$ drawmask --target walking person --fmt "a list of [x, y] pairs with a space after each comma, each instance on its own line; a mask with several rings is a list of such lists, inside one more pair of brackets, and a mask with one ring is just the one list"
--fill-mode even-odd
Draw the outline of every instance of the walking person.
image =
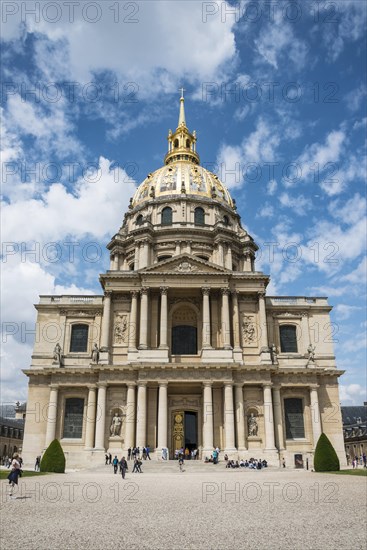
[[150, 453], [150, 449], [149, 445], [147, 445], [146, 450], [146, 458], [150, 460], [151, 460]]
[[111, 464], [112, 462], [112, 455], [110, 452], [109, 454], [108, 457], [109, 455], [109, 460], [108, 464]]
[[179, 464], [179, 468], [180, 472], [184, 472], [183, 466], [184, 464], [184, 459], [183, 454], [180, 454], [178, 462]]
[[108, 465], [109, 461], [109, 456], [106, 452], [105, 457], [105, 465]]
[[128, 449], [128, 458], [129, 462], [131, 458], [131, 454], [132, 450], [130, 446]]
[[8, 476], [9, 483], [10, 485], [9, 496], [13, 498], [13, 493], [14, 485], [18, 485], [18, 479], [21, 475], [21, 464], [19, 460], [19, 455], [18, 453], [14, 453], [12, 462], [11, 463], [11, 470]]
[[118, 464], [119, 462], [117, 457], [115, 454], [115, 456], [112, 463], [113, 464], [114, 474], [116, 474], [118, 469]]
[[40, 465], [41, 457], [40, 455], [36, 457], [35, 467], [34, 468], [36, 472], [39, 471], [40, 471]]
[[128, 468], [128, 465], [126, 460], [123, 456], [120, 462], [120, 470], [122, 477], [122, 479], [125, 479], [125, 475]]

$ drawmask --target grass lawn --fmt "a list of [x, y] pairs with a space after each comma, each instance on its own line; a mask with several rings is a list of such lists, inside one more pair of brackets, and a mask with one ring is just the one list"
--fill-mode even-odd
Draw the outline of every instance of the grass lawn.
[[331, 474], [344, 475], [363, 476], [367, 477], [367, 469], [363, 468], [357, 468], [359, 469], [345, 470], [336, 471], [328, 472], [316, 472], [319, 473], [324, 473]]
[[[43, 473], [32, 471], [23, 471], [22, 477], [32, 477], [36, 476], [45, 475], [45, 473]], [[1, 470], [0, 473], [0, 480], [3, 479], [7, 479], [8, 476], [10, 472], [10, 469], [6, 469], [8, 470]]]

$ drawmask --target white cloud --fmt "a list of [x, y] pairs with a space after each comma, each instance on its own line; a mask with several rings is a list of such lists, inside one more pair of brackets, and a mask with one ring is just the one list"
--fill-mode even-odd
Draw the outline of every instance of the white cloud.
[[355, 312], [359, 311], [363, 308], [359, 306], [355, 306], [344, 304], [338, 304], [334, 307], [334, 311], [338, 320], [345, 320], [349, 318]]
[[339, 391], [340, 399], [343, 405], [361, 405], [366, 399], [366, 388], [360, 385], [355, 383], [353, 384], [345, 385], [341, 383], [339, 386]]
[[358, 265], [356, 269], [345, 275], [340, 278], [341, 281], [347, 281], [351, 283], [364, 285], [366, 284], [367, 276], [367, 257], [364, 257]]
[[271, 180], [268, 182], [267, 189], [267, 194], [271, 195], [272, 196], [274, 195], [277, 189], [277, 184], [276, 180]]
[[[227, 18], [222, 22], [220, 17], [203, 17], [203, 5], [196, 2], [175, 1], [175, 2], [135, 2], [128, 8], [120, 3], [111, 4], [97, 2], [97, 8], [102, 11], [99, 21], [88, 22], [88, 18], [94, 17], [93, 9], [83, 15], [83, 5], [78, 4], [74, 10], [74, 20], [70, 21], [69, 10], [66, 4], [62, 5], [62, 17], [58, 22], [50, 23], [42, 16], [38, 24], [33, 17], [27, 17], [26, 22], [28, 32], [42, 34], [59, 47], [53, 48], [48, 46], [43, 42], [37, 50], [37, 60], [39, 67], [53, 66], [65, 77], [65, 67], [69, 68], [69, 77], [78, 82], [89, 82], [96, 71], [113, 71], [126, 82], [138, 82], [141, 87], [140, 91], [146, 98], [162, 88], [161, 78], [165, 79], [165, 73], [173, 74], [175, 89], [179, 79], [192, 82], [216, 78], [223, 67], [227, 69], [229, 64], [234, 60], [236, 52], [233, 28], [235, 24], [234, 18]], [[12, 30], [4, 37], [10, 39], [15, 37], [14, 20], [21, 24], [21, 9], [18, 15], [12, 18]], [[60, 57], [60, 49], [65, 52], [66, 57]], [[55, 58], [55, 63], [50, 63], [50, 58]]]
[[341, 199], [332, 201], [329, 205], [328, 210], [333, 217], [343, 223], [348, 225], [353, 224], [357, 222], [365, 215], [366, 211], [366, 199], [362, 197], [359, 193], [357, 193], [343, 205]]
[[366, 96], [367, 92], [366, 86], [360, 85], [359, 87], [353, 90], [346, 94], [344, 98], [347, 104], [348, 109], [353, 112], [357, 111], [365, 101]]
[[284, 21], [284, 17], [277, 10], [274, 21], [262, 27], [258, 37], [254, 42], [257, 50], [261, 57], [265, 61], [277, 70], [281, 61], [291, 61], [294, 67], [299, 70], [303, 68], [306, 62], [307, 56], [307, 47], [305, 43], [294, 35], [293, 28], [288, 22]]
[[279, 196], [279, 201], [284, 208], [291, 208], [294, 214], [302, 216], [306, 215], [308, 211], [312, 208], [312, 201], [302, 195], [299, 195], [295, 197], [291, 197], [288, 193], [284, 192]]
[[274, 210], [273, 206], [268, 203], [266, 203], [258, 212], [256, 215], [257, 218], [270, 218], [274, 216]]
[[[101, 157], [99, 163], [99, 169], [76, 181], [74, 194], [70, 193], [66, 187], [60, 183], [52, 184], [40, 197], [27, 200], [18, 200], [8, 204], [3, 202], [2, 209], [3, 240], [9, 242], [37, 241], [43, 243], [62, 239], [68, 235], [75, 236], [79, 238], [88, 235], [100, 238], [115, 233], [121, 225], [123, 213], [128, 209], [129, 197], [133, 195], [135, 188], [134, 183], [124, 170], [119, 168], [111, 169], [111, 162]], [[32, 220], [25, 235], [24, 228], [24, 220]]]

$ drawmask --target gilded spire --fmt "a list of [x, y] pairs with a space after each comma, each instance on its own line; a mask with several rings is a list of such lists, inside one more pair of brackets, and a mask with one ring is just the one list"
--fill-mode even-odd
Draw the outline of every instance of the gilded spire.
[[184, 89], [183, 87], [179, 90], [181, 91], [180, 106], [179, 119], [178, 124], [178, 126], [179, 128], [182, 124], [186, 126], [185, 114], [184, 103]]

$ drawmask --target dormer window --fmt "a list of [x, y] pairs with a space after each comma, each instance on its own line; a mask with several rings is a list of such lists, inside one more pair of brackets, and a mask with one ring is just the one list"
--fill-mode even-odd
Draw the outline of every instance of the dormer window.
[[136, 226], [137, 224], [138, 226], [143, 224], [143, 217], [141, 214], [137, 216], [136, 220], [135, 224], [136, 222]]
[[223, 218], [223, 223], [225, 226], [229, 226], [230, 224], [229, 217], [226, 215], [224, 215]]

